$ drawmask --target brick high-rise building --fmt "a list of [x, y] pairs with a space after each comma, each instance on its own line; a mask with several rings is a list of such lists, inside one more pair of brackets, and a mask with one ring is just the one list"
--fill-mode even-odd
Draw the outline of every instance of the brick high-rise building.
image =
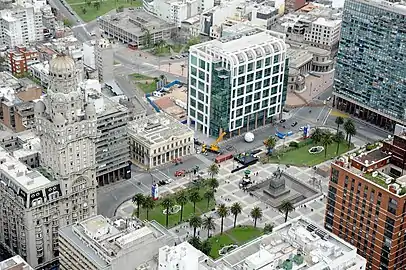
[[359, 254], [367, 259], [367, 269], [378, 270], [390, 270], [405, 269], [406, 261], [406, 222], [405, 218], [406, 210], [406, 176], [404, 170], [404, 158], [406, 151], [406, 136], [402, 133], [397, 133], [392, 139], [375, 146], [369, 146], [364, 150], [348, 156], [344, 156], [332, 163], [331, 175], [325, 219], [325, 228], [357, 247]]

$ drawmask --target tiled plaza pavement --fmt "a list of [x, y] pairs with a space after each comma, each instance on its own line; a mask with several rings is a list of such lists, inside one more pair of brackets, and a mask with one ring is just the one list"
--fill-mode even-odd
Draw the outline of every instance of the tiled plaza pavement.
[[[256, 223], [260, 228], [266, 223], [272, 223], [276, 225], [281, 225], [284, 221], [284, 215], [281, 213], [240, 189], [238, 185], [243, 175], [243, 170], [232, 174], [231, 171], [235, 165], [232, 160], [220, 164], [220, 172], [217, 178], [221, 184], [216, 193], [216, 204], [224, 203], [229, 207], [235, 202], [239, 202], [243, 208], [243, 212], [237, 217], [237, 224], [247, 224], [252, 225], [253, 221], [250, 216], [250, 212], [253, 207], [257, 206], [261, 208], [263, 212], [263, 218]], [[322, 193], [327, 194], [328, 186], [328, 179], [314, 173], [313, 168], [303, 168], [293, 167], [287, 168], [281, 164], [281, 169], [296, 177], [300, 180], [306, 182], [319, 188], [318, 182], [321, 182]], [[325, 198], [321, 201], [319, 200], [308, 203], [306, 207], [299, 207], [289, 215], [289, 219], [302, 215], [307, 217], [322, 226], [324, 222], [325, 202]], [[258, 163], [248, 168], [254, 173], [250, 176], [253, 181], [260, 180], [272, 174], [277, 168], [278, 164], [264, 164]], [[183, 178], [179, 178], [164, 188], [168, 192], [173, 192], [178, 189], [186, 187], [190, 180], [187, 176]], [[182, 240], [186, 239], [193, 231], [187, 224], [176, 226], [173, 230]], [[117, 211], [117, 216], [130, 216], [134, 209], [132, 202], [125, 202]], [[224, 220], [224, 230], [230, 229], [233, 225], [233, 217], [231, 215]], [[220, 232], [220, 220], [215, 213], [208, 213], [205, 215], [213, 215], [216, 219], [216, 229], [214, 235]], [[199, 234], [203, 239], [207, 237], [206, 231], [202, 228]], [[313, 177], [317, 177], [315, 182], [310, 179]], [[258, 171], [258, 176], [253, 175]]]

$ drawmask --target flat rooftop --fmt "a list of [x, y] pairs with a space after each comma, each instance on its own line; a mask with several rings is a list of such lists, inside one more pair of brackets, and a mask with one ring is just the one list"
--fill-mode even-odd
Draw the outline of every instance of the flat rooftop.
[[[126, 256], [132, 252], [135, 253], [131, 256], [141, 264], [149, 260], [148, 258], [137, 258], [136, 253], [143, 248], [148, 248], [147, 245], [156, 245], [156, 253], [162, 245], [165, 245], [164, 237], [169, 235], [168, 231], [160, 225], [154, 221], [146, 224], [137, 220], [126, 220], [118, 218], [114, 221], [99, 215], [87, 219], [77, 224], [65, 227], [59, 230], [60, 235], [67, 241], [71, 243], [74, 247], [93, 263], [101, 269], [107, 268], [113, 260], [119, 259], [122, 256]], [[138, 265], [129, 263], [128, 269], [135, 269]]]
[[152, 33], [153, 33], [167, 29], [175, 28], [175, 25], [171, 24], [140, 9], [134, 9], [132, 10], [128, 9], [124, 9], [124, 11], [119, 13], [113, 14], [108, 14], [101, 17], [97, 20], [103, 20], [108, 22], [123, 30], [136, 36], [141, 36], [145, 34], [145, 30], [143, 29], [147, 29]]
[[164, 113], [156, 113], [141, 119], [133, 121], [128, 124], [129, 135], [141, 143], [151, 146], [157, 144], [169, 142], [173, 138], [184, 135], [187, 133], [194, 133], [192, 129], [185, 125], [181, 123], [171, 116]]
[[305, 64], [313, 60], [313, 54], [309, 51], [305, 49], [289, 48], [288, 47], [287, 54], [287, 58], [289, 58], [289, 67], [299, 69]]
[[241, 33], [243, 34], [232, 35], [219, 39], [210, 41], [192, 46], [190, 51], [199, 50], [209, 54], [213, 53], [216, 55], [235, 55], [239, 62], [243, 62], [247, 59], [253, 59], [262, 55], [264, 50], [266, 54], [281, 51], [286, 49], [285, 43], [281, 38], [275, 37], [276, 33], [258, 28], [253, 28], [252, 31]]
[[[260, 237], [236, 249], [227, 255], [218, 260], [215, 264], [225, 266], [229, 269], [265, 269], [269, 270], [278, 269], [283, 269], [283, 265], [287, 264], [287, 260], [290, 260], [294, 269], [328, 269], [329, 266], [337, 264], [344, 267], [341, 269], [348, 269], [356, 264], [350, 264], [353, 262], [365, 263], [365, 259], [359, 256], [355, 247], [308, 220], [299, 216], [275, 228], [271, 234]], [[347, 264], [347, 268], [343, 266]], [[219, 267], [216, 269], [223, 269]]]
[[15, 256], [0, 262], [0, 270], [33, 270], [33, 268], [26, 262], [25, 262], [23, 258], [18, 255]]
[[11, 179], [15, 182], [27, 192], [37, 189], [49, 184], [52, 181], [37, 171], [31, 170], [24, 164], [2, 147], [0, 147], [0, 170], [2, 174], [7, 175], [9, 179]]

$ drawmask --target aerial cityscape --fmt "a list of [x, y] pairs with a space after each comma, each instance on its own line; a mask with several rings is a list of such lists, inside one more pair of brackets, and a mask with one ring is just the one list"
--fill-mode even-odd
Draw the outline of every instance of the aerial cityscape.
[[26, 0], [0, 0], [0, 270], [353, 270], [406, 270], [406, 1], [402, 0]]

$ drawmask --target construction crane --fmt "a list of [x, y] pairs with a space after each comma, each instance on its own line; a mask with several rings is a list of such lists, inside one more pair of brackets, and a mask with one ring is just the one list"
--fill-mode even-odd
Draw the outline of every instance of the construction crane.
[[226, 132], [222, 132], [216, 140], [216, 141], [209, 146], [205, 144], [202, 145], [202, 153], [210, 152], [217, 153], [217, 154], [220, 153], [220, 146], [219, 148], [218, 144], [223, 138], [227, 133]]

